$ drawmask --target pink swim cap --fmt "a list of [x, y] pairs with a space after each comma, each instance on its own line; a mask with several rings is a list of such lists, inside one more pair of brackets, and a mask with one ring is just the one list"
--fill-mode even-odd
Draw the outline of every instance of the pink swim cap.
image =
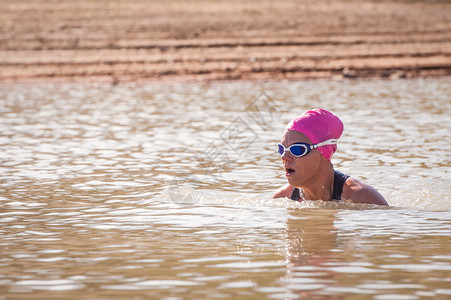
[[[339, 139], [343, 131], [343, 124], [339, 118], [327, 110], [321, 109], [314, 109], [305, 112], [291, 121], [287, 126], [285, 130], [292, 130], [301, 132], [305, 135], [315, 144], [331, 139]], [[328, 145], [319, 147], [318, 150], [324, 157], [330, 161], [337, 148], [337, 145]]]

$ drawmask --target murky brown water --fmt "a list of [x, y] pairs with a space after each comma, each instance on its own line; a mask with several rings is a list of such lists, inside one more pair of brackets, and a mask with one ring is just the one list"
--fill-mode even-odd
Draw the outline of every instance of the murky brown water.
[[[0, 250], [0, 299], [259, 299], [263, 298], [354, 299], [449, 299], [451, 295], [451, 207], [449, 200], [450, 180], [451, 78], [429, 80], [338, 82], [171, 84], [151, 84], [143, 86], [0, 86]], [[378, 188], [392, 206], [387, 208], [345, 204], [272, 200], [270, 194], [285, 181], [275, 147], [284, 126], [291, 118], [311, 107], [324, 107], [336, 113], [345, 122], [345, 131], [333, 162], [337, 169], [360, 178]]]

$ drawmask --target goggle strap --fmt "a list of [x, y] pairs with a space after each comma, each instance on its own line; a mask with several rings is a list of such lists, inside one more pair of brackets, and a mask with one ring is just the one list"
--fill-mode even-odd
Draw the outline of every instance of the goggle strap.
[[312, 149], [315, 149], [322, 146], [331, 145], [337, 144], [338, 140], [339, 139], [331, 139], [327, 140], [323, 142], [313, 145], [312, 144]]

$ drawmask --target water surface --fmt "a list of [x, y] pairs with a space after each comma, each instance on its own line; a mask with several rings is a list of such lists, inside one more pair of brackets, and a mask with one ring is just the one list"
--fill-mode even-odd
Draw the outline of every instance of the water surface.
[[[106, 86], [98, 85], [0, 86], [0, 223], [0, 299], [131, 299], [258, 299], [262, 298], [359, 299], [449, 299], [451, 295], [451, 208], [449, 197], [451, 79], [444, 78], [392, 81], [191, 83]], [[377, 188], [392, 206], [388, 208], [347, 204], [312, 202], [297, 203], [286, 199], [270, 200], [271, 193], [285, 182], [280, 161], [275, 149], [285, 124], [295, 116], [312, 107], [328, 108], [345, 122], [345, 130], [332, 162], [338, 170], [359, 178]]]

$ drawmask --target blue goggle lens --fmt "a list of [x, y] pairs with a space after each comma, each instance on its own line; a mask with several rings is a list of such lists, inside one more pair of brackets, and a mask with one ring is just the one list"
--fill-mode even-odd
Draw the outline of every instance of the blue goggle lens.
[[289, 148], [291, 153], [295, 156], [301, 156], [306, 154], [307, 152], [307, 148], [299, 145], [294, 145]]
[[279, 144], [278, 145], [278, 152], [281, 157], [284, 153], [285, 149], [283, 145]]

